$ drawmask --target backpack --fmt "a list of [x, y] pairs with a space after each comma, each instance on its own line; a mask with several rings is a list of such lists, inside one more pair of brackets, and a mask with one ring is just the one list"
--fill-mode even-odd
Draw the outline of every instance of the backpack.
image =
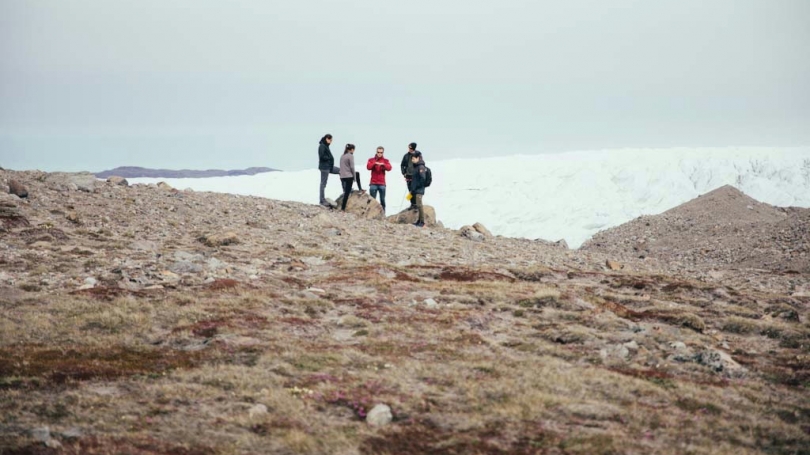
[[426, 165], [425, 167], [426, 171], [425, 176], [425, 182], [424, 186], [427, 187], [431, 186], [432, 180], [432, 173], [430, 169]]

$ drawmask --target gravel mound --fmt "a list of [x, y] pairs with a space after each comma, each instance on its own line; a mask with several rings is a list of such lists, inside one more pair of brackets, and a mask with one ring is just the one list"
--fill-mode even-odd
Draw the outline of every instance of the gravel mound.
[[810, 221], [810, 209], [780, 208], [757, 201], [731, 186], [724, 186], [658, 215], [640, 217], [626, 224], [600, 232], [582, 246], [582, 250], [602, 252], [615, 257], [628, 258], [655, 259], [668, 262], [675, 266], [707, 268], [712, 269], [745, 268], [806, 272], [810, 270], [810, 252], [808, 248]]

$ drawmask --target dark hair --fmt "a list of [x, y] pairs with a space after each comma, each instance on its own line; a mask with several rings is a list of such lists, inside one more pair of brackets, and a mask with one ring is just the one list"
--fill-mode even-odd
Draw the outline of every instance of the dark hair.
[[321, 143], [325, 143], [326, 139], [332, 139], [332, 135], [330, 134], [325, 134], [320, 141]]
[[416, 150], [417, 146], [417, 143], [413, 142], [409, 144], [409, 149], [414, 150]]
[[412, 157], [412, 158], [414, 157], [421, 158], [422, 156], [422, 152], [418, 151], [415, 151]]
[[355, 145], [348, 143], [350, 144], [346, 144], [344, 152], [344, 154], [349, 152], [349, 150], [353, 150], [355, 149]]

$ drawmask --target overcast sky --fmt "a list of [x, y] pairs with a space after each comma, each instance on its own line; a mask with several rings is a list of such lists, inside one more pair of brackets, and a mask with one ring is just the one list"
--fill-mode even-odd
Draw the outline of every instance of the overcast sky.
[[410, 0], [406, 2], [299, 0], [289, 2], [180, 0], [0, 0], [0, 166], [18, 169], [98, 171], [121, 165], [175, 168], [236, 168], [266, 166], [293, 171], [317, 166], [317, 142], [324, 133], [333, 133], [336, 156], [347, 141], [357, 145], [359, 157], [371, 156], [376, 145], [385, 145], [389, 156], [399, 158], [409, 142], [416, 141], [428, 159], [633, 147], [707, 146], [810, 146], [810, 0], [554, 0]]

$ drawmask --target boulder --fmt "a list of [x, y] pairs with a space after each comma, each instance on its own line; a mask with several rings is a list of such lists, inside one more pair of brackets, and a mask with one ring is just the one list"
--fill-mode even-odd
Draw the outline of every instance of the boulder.
[[[370, 219], [383, 220], [385, 215], [382, 207], [378, 201], [365, 192], [353, 191], [349, 196], [346, 207], [346, 211], [354, 214], [361, 218]], [[343, 195], [341, 195], [336, 202], [338, 208], [342, 207]]]
[[16, 180], [10, 180], [8, 183], [9, 189], [9, 193], [17, 196], [20, 198], [27, 198], [29, 194], [27, 188], [20, 182]]
[[206, 245], [210, 247], [214, 247], [240, 243], [240, 240], [237, 234], [233, 232], [224, 232], [220, 233], [215, 233], [206, 235], [200, 238], [199, 240]]
[[366, 420], [369, 425], [373, 427], [382, 427], [388, 425], [393, 419], [391, 408], [387, 405], [383, 404], [377, 404], [369, 411], [366, 417]]
[[478, 231], [474, 227], [467, 225], [460, 227], [458, 232], [461, 236], [473, 241], [480, 242], [485, 240], [485, 235]]
[[482, 224], [478, 222], [473, 225], [472, 226], [473, 229], [483, 235], [484, 237], [489, 238], [493, 237], [493, 234]]
[[624, 267], [621, 263], [611, 260], [607, 259], [605, 264], [608, 269], [613, 271], [617, 271], [623, 269]]
[[[416, 222], [418, 218], [418, 214], [417, 210], [408, 208], [408, 209], [402, 211], [397, 214], [386, 217], [389, 222], [400, 224], [412, 224]], [[423, 207], [426, 226], [437, 226], [438, 224], [435, 211], [433, 207], [425, 204]]]
[[129, 185], [128, 181], [124, 178], [119, 176], [110, 176], [107, 180], [109, 183], [120, 186], [129, 186]]
[[174, 188], [165, 182], [164, 181], [160, 181], [162, 182], [157, 183], [157, 187], [163, 190], [170, 191], [174, 189]]

